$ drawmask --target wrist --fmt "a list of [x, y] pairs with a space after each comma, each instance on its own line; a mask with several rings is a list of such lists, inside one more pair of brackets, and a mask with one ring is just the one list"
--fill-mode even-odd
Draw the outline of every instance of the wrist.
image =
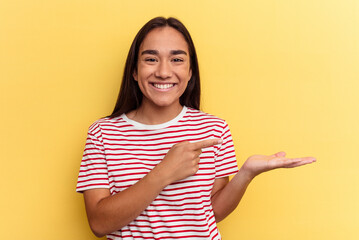
[[240, 169], [238, 174], [239, 174], [243, 177], [241, 178], [247, 179], [245, 180], [249, 182], [251, 181], [258, 175], [256, 174], [242, 166]]
[[148, 174], [156, 183], [164, 188], [171, 183], [171, 181], [170, 176], [165, 172], [167, 171], [162, 171], [161, 165], [159, 163], [158, 165], [154, 167], [152, 171]]

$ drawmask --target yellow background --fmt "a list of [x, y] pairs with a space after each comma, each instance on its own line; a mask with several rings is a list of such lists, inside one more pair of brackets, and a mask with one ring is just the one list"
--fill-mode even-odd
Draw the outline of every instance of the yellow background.
[[116, 101], [125, 60], [131, 42], [140, 27], [151, 18], [159, 15], [179, 17], [190, 30], [198, 51], [203, 87], [202, 110], [226, 119], [230, 125], [240, 166], [248, 156], [256, 153], [269, 154], [282, 150], [286, 151], [289, 157], [315, 156], [319, 161], [312, 165], [290, 170], [284, 169], [266, 173], [254, 180], [237, 210], [218, 225], [225, 240], [278, 240], [359, 239], [359, 161], [357, 152], [359, 139], [359, 2], [355, 0], [328, 1], [324, 0], [281, 0], [183, 1], [57, 0], [47, 1], [1, 0], [0, 5], [0, 84], [1, 118], [0, 217], [1, 239], [78, 239], [96, 239], [89, 230], [84, 209], [82, 195], [74, 192], [88, 125], [97, 119], [110, 113]]

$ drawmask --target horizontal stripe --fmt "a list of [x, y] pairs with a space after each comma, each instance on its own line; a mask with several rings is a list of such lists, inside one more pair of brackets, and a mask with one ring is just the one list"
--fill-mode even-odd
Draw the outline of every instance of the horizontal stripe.
[[165, 187], [152, 203], [131, 223], [120, 230], [108, 235], [108, 239], [159, 239], [163, 238], [170, 239], [220, 239], [211, 204], [211, 195], [214, 182], [216, 178], [229, 176], [238, 172], [231, 133], [225, 121], [214, 116], [189, 108], [185, 108], [186, 113], [164, 128], [153, 128], [145, 129], [143, 123], [140, 129], [133, 121], [128, 122], [122, 116], [111, 119], [107, 118], [100, 119], [90, 126], [79, 173], [77, 189], [80, 192], [96, 188], [108, 188], [112, 195], [125, 190], [146, 176], [155, 166], [161, 162], [173, 145], [185, 141], [195, 142], [212, 138], [222, 138], [222, 144], [204, 148], [200, 156], [199, 169], [193, 176], [177, 181]]

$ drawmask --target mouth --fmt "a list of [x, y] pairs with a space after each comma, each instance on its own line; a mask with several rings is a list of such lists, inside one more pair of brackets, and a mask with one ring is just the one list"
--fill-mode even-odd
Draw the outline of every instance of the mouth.
[[175, 84], [173, 83], [164, 83], [166, 84], [158, 83], [152, 83], [152, 87], [153, 86], [158, 89], [165, 90], [169, 89], [175, 86]]

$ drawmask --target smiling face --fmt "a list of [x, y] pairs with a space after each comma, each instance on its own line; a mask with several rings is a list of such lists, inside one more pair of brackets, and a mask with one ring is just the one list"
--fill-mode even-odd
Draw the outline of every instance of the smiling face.
[[160, 28], [156, 28], [149, 32], [141, 44], [139, 51], [137, 67], [137, 72], [133, 73], [133, 77], [137, 81], [143, 96], [141, 107], [172, 107], [178, 109], [183, 108], [180, 104], [179, 99], [184, 92], [191, 77], [190, 58], [187, 43], [181, 33], [171, 27], [162, 27]]

